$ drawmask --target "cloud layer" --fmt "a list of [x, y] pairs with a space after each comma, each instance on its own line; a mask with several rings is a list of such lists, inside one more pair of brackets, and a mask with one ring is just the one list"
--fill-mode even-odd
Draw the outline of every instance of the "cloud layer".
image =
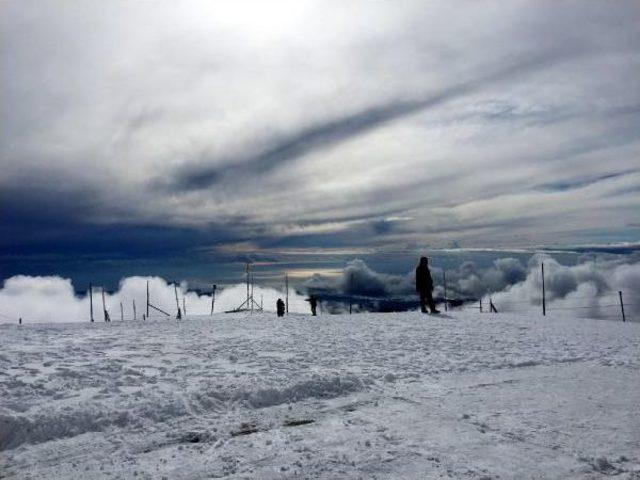
[[[547, 311], [552, 315], [561, 312], [569, 316], [580, 317], [621, 319], [618, 292], [622, 291], [626, 305], [625, 309], [629, 319], [640, 321], [640, 261], [629, 257], [612, 260], [589, 258], [571, 266], [563, 265], [549, 254], [537, 254], [532, 256], [526, 265], [517, 259], [508, 257], [496, 259], [489, 268], [481, 268], [471, 261], [464, 262], [458, 268], [446, 270], [447, 299], [483, 299], [486, 309], [491, 299], [499, 311], [542, 313], [542, 286], [541, 263], [545, 263], [545, 286]], [[353, 260], [348, 265], [339, 277], [312, 276], [304, 285], [311, 291], [332, 298], [353, 297], [356, 303], [360, 297], [368, 297], [368, 305], [374, 299], [384, 300], [395, 299], [401, 302], [415, 300], [415, 275], [412, 270], [405, 275], [390, 275], [377, 272], [368, 267], [362, 260]], [[444, 281], [441, 268], [431, 267], [435, 285], [434, 296], [444, 298]]]
[[465, 246], [583, 243], [638, 240], [640, 117], [640, 11], [633, 2], [534, 1], [510, 2], [404, 2], [400, 5], [362, 2], [202, 2], [109, 3], [7, 2], [0, 11], [2, 58], [0, 96], [1, 238], [2, 254], [73, 254], [79, 250], [136, 256], [142, 250], [163, 255], [248, 241], [259, 247], [386, 247], [447, 246], [454, 240]]
[[[90, 320], [90, 300], [88, 295], [77, 296], [70, 280], [55, 276], [41, 277], [16, 276], [6, 280], [0, 292], [0, 323], [16, 323], [18, 318], [22, 318], [24, 323], [45, 322], [81, 322]], [[146, 286], [148, 280], [150, 292], [150, 303], [170, 314], [173, 319], [177, 313], [174, 286], [159, 277], [131, 277], [121, 280], [118, 291], [105, 294], [105, 305], [112, 321], [121, 321], [120, 302], [123, 306], [124, 320], [133, 321], [133, 302], [136, 302], [137, 320], [141, 320], [146, 307]], [[188, 315], [209, 315], [211, 310], [211, 296], [188, 291], [187, 285], [183, 283], [178, 288], [179, 305], [182, 310], [183, 297]], [[237, 308], [246, 298], [246, 285], [235, 285], [217, 291], [215, 301], [215, 314]], [[274, 311], [277, 298], [284, 298], [284, 293], [274, 289], [255, 286], [254, 291], [254, 298], [258, 304], [262, 300], [265, 311]], [[299, 313], [309, 312], [309, 306], [304, 297], [290, 289], [289, 296], [289, 311]], [[93, 308], [95, 321], [104, 321], [101, 293], [101, 289], [98, 287], [93, 289]], [[150, 319], [163, 319], [168, 317], [152, 308], [149, 313]]]
[[[586, 258], [574, 265], [563, 265], [549, 254], [534, 254], [526, 264], [509, 257], [496, 259], [491, 266], [483, 268], [468, 260], [456, 268], [446, 270], [447, 299], [482, 299], [487, 309], [490, 299], [500, 312], [513, 312], [541, 314], [542, 296], [541, 262], [544, 262], [547, 310], [550, 315], [614, 319], [621, 319], [618, 291], [623, 291], [627, 319], [640, 322], [640, 262], [632, 257], [614, 259]], [[326, 312], [344, 311], [351, 298], [357, 310], [388, 308], [396, 309], [413, 308], [416, 299], [414, 271], [401, 275], [393, 275], [376, 272], [363, 261], [357, 259], [348, 263], [339, 275], [313, 275], [300, 285], [300, 291], [316, 294], [324, 304]], [[33, 277], [20, 275], [7, 279], [0, 291], [0, 322], [16, 322], [20, 316], [27, 322], [50, 322], [89, 321], [89, 296], [76, 295], [71, 281], [57, 276]], [[105, 294], [105, 303], [112, 320], [120, 320], [120, 302], [123, 303], [125, 320], [133, 320], [133, 300], [137, 306], [137, 319], [141, 318], [146, 303], [146, 282], [149, 280], [151, 303], [175, 317], [177, 310], [173, 285], [158, 277], [129, 277], [122, 280], [117, 291]], [[188, 315], [206, 315], [210, 313], [212, 296], [189, 291], [184, 281], [178, 288], [180, 308], [184, 297]], [[239, 284], [219, 290], [216, 296], [215, 311], [219, 313], [239, 306], [246, 296], [246, 285]], [[285, 298], [282, 290], [255, 286], [254, 297], [258, 303], [262, 298], [266, 311], [274, 311], [277, 298]], [[308, 313], [309, 307], [305, 296], [291, 288], [289, 298], [290, 312]], [[435, 285], [434, 296], [444, 298], [442, 269], [431, 267]], [[103, 321], [101, 291], [98, 286], [94, 291], [94, 319]], [[166, 318], [161, 313], [151, 309], [151, 318]]]

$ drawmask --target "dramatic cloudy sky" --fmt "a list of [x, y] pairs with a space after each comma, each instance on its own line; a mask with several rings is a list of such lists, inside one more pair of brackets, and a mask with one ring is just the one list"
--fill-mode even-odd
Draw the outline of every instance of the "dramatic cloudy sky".
[[131, 268], [148, 257], [172, 259], [173, 264], [246, 255], [333, 255], [446, 247], [498, 247], [555, 246], [639, 241], [640, 226], [640, 4], [636, 2], [543, 1], [475, 2], [425, 1], [382, 2], [348, 1], [234, 2], [27, 1], [4, 1], [0, 10], [0, 175], [3, 276], [54, 270], [57, 262], [99, 257], [107, 266], [125, 259]]

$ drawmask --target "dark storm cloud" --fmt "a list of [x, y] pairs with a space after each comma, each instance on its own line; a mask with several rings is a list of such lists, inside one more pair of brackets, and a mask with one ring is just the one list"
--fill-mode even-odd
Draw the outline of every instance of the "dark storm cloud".
[[570, 181], [563, 181], [553, 182], [541, 185], [537, 188], [544, 190], [557, 191], [568, 190], [587, 186], [606, 180], [618, 178], [632, 173], [636, 173], [640, 170], [628, 170], [626, 171], [595, 176], [579, 179], [577, 178]]
[[638, 141], [640, 137], [637, 79], [640, 71], [638, 8], [624, 3], [545, 2], [467, 2], [453, 8], [449, 2], [357, 3], [296, 2], [295, 10], [276, 2], [239, 7], [232, 2], [143, 3], [123, 2], [68, 4], [44, 0], [40, 2], [7, 2], [0, 11], [2, 54], [0, 93], [0, 227], [3, 252], [89, 252], [92, 248], [124, 255], [166, 254], [243, 241], [263, 247], [361, 248], [407, 245], [449, 245], [453, 238], [466, 246], [545, 244], [637, 240], [634, 222], [639, 203]]

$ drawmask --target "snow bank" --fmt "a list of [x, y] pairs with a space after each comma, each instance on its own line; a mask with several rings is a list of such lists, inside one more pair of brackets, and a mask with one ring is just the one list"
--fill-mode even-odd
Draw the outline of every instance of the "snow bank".
[[128, 478], [209, 478], [215, 477], [282, 478], [284, 472], [308, 478], [418, 478], [443, 476], [471, 478], [571, 478], [640, 472], [637, 438], [640, 414], [637, 386], [640, 381], [640, 325], [552, 316], [544, 318], [470, 312], [428, 317], [415, 313], [329, 316], [221, 315], [166, 321], [66, 324], [0, 325], [0, 448], [4, 476], [18, 479], [27, 468], [32, 479], [123, 477]]

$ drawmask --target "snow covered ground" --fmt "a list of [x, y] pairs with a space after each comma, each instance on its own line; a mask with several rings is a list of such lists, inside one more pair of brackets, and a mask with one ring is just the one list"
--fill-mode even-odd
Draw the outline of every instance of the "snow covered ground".
[[382, 478], [405, 479], [444, 478], [484, 479], [535, 478], [640, 478], [640, 324], [554, 317], [538, 318], [459, 312], [438, 317], [409, 313], [275, 318], [272, 314], [201, 317], [167, 321], [0, 326], [0, 478], [40, 479], [145, 478], [161, 479], [232, 478]]

